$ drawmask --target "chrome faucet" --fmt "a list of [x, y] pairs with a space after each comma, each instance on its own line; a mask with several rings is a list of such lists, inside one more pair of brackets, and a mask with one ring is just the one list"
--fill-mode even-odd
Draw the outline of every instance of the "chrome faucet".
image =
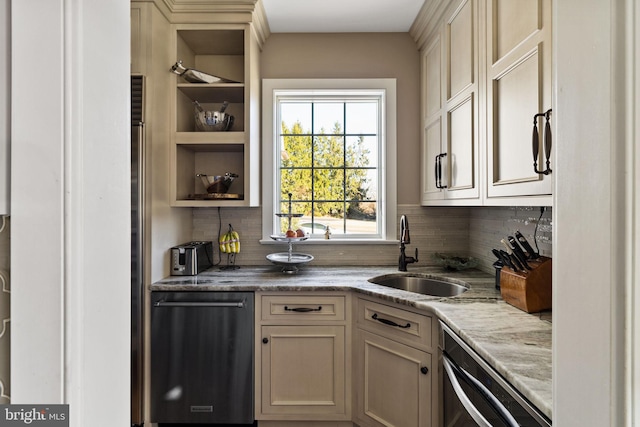
[[408, 221], [405, 215], [402, 215], [400, 221], [400, 246], [399, 267], [399, 271], [407, 271], [407, 264], [414, 263], [418, 261], [418, 248], [415, 249], [415, 257], [406, 256], [405, 251], [405, 245], [410, 243], [410, 239], [409, 226]]

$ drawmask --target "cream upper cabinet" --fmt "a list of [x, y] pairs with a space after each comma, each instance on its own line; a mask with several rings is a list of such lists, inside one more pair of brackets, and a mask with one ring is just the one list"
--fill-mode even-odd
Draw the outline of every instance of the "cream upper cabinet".
[[[547, 175], [535, 173], [533, 164], [532, 137], [534, 115], [551, 109], [552, 104], [551, 29], [551, 0], [488, 0], [487, 5], [487, 47], [486, 52], [487, 74], [487, 199], [492, 205], [497, 197], [546, 196], [550, 205], [554, 173]], [[540, 138], [538, 170], [546, 168], [542, 139]], [[544, 135], [544, 123], [541, 117], [537, 126], [540, 136]]]
[[130, 7], [131, 21], [131, 74], [138, 74], [145, 75], [147, 72], [147, 59], [149, 55], [147, 49], [148, 45], [147, 40], [149, 36], [150, 26], [149, 21], [150, 17], [149, 8], [149, 3], [136, 2], [132, 2]]
[[[551, 48], [551, 0], [444, 0], [425, 3], [411, 33], [421, 47], [422, 125], [422, 157], [421, 204], [429, 205], [552, 205], [553, 172], [545, 175], [534, 171], [532, 135], [534, 115], [549, 111], [550, 125], [553, 130]], [[547, 118], [543, 116], [537, 119], [539, 138], [537, 162], [538, 171], [546, 168], [544, 131]]]
[[414, 427], [438, 426], [438, 376], [436, 366], [436, 339], [438, 335], [431, 317], [399, 308], [393, 305], [383, 304], [361, 297], [357, 299], [355, 353], [354, 357], [356, 422], [360, 427], [386, 427], [391, 426]]
[[422, 164], [421, 197], [423, 205], [433, 200], [443, 200], [445, 193], [439, 187], [439, 181], [436, 168], [436, 162], [443, 150], [442, 107], [443, 91], [442, 80], [443, 72], [442, 67], [443, 63], [442, 56], [442, 34], [438, 32], [423, 51], [422, 56], [422, 86], [423, 92], [422, 97], [423, 101], [422, 106], [423, 128], [422, 151], [421, 166]]
[[478, 0], [459, 0], [452, 3], [445, 12], [443, 22], [425, 47], [422, 59], [423, 115], [422, 203], [426, 205], [435, 204], [480, 204], [479, 158], [479, 49]]

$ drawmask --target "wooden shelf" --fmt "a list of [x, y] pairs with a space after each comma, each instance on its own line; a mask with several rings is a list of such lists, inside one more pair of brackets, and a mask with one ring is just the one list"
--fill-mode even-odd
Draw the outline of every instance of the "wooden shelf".
[[244, 103], [244, 83], [225, 83], [209, 84], [187, 83], [177, 83], [177, 89], [193, 101], [197, 101], [201, 103], [221, 103], [225, 101], [232, 103]]
[[[252, 43], [254, 37], [249, 24], [175, 24], [174, 29], [176, 60], [182, 60], [185, 67], [235, 81], [234, 83], [190, 83], [176, 75], [171, 105], [173, 110], [171, 168], [171, 207], [201, 207], [224, 206], [232, 207], [257, 206], [259, 186], [259, 136], [256, 131], [259, 118], [255, 113], [250, 118], [249, 102], [259, 90], [258, 76], [250, 75], [249, 71], [256, 70], [259, 52]], [[199, 199], [192, 196], [206, 192], [196, 174], [221, 175], [227, 172], [239, 174], [232, 184], [232, 192], [243, 195], [241, 199]], [[229, 104], [224, 112], [233, 116], [234, 120], [230, 131], [199, 132], [195, 125], [196, 111], [195, 100], [203, 109], [209, 111], [219, 111], [225, 101]]]

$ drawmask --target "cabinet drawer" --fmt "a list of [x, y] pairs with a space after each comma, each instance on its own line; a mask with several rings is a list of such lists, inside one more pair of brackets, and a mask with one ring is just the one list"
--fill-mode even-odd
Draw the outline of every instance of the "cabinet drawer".
[[277, 320], [293, 322], [297, 322], [307, 320], [320, 321], [324, 320], [329, 321], [341, 321], [345, 320], [345, 297], [341, 295], [324, 296], [306, 295], [264, 295], [262, 298], [262, 320]]
[[406, 344], [423, 348], [431, 347], [432, 329], [432, 317], [423, 315], [367, 300], [363, 299], [358, 299], [357, 322], [359, 328], [368, 330]]

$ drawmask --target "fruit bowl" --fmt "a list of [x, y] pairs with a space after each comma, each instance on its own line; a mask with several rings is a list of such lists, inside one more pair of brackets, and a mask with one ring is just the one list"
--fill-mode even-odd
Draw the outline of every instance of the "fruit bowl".
[[283, 234], [278, 234], [280, 235], [270, 235], [271, 239], [281, 242], [294, 242], [307, 240], [309, 237], [308, 235], [304, 235], [299, 237], [298, 236], [294, 237], [287, 237], [287, 236]]

